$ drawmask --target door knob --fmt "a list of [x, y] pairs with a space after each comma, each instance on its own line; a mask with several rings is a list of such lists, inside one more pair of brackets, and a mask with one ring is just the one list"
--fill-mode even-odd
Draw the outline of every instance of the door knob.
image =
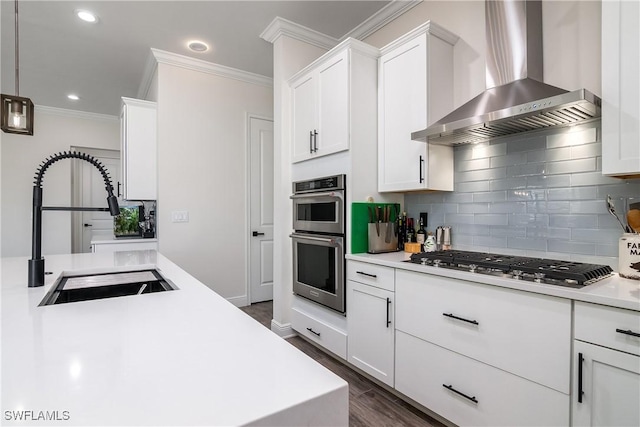
[[255, 237], [264, 235], [265, 234], [260, 232], [254, 231], [252, 232], [252, 236], [254, 236]]
[[93, 224], [89, 224], [85, 223], [84, 226], [85, 227], [91, 227], [92, 225]]

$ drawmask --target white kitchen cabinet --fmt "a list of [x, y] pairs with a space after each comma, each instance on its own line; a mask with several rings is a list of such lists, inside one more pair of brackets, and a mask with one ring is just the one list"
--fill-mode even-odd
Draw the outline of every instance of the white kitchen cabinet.
[[425, 128], [453, 110], [453, 46], [459, 37], [429, 21], [381, 49], [381, 56], [378, 62], [378, 192], [393, 192], [419, 190], [453, 190], [453, 147], [430, 144], [411, 140], [411, 133]]
[[640, 174], [640, 78], [640, 25], [640, 2], [624, 0], [602, 1], [602, 174], [622, 177]]
[[633, 311], [580, 302], [575, 302], [575, 330], [573, 376], [572, 418], [574, 426], [640, 426], [640, 347], [640, 313]]
[[570, 390], [571, 323], [571, 300], [490, 286], [449, 278], [399, 270], [396, 273], [396, 328], [424, 340], [552, 388], [568, 395]]
[[347, 331], [346, 320], [343, 315], [326, 308], [316, 303], [294, 295], [291, 316], [291, 328], [301, 335], [335, 355], [343, 359], [347, 359]]
[[121, 150], [123, 187], [122, 196], [125, 200], [157, 200], [157, 148], [156, 138], [157, 130], [156, 103], [148, 101], [127, 98], [123, 97], [121, 109]]
[[572, 417], [574, 426], [640, 426], [640, 357], [592, 344], [575, 340], [574, 348], [574, 395], [572, 399]]
[[[394, 282], [394, 269], [370, 264], [349, 261], [347, 265], [348, 277], [363, 278], [362, 282], [351, 280], [347, 281], [348, 344], [347, 349], [347, 361], [389, 386], [394, 386]], [[378, 277], [388, 279], [371, 285], [371, 281], [376, 281]]]
[[[289, 82], [292, 99], [292, 162], [294, 163], [343, 151], [349, 150], [351, 141], [355, 136], [352, 131], [352, 121], [356, 115], [351, 111], [363, 101], [358, 95], [359, 91], [353, 88], [360, 81], [375, 80], [375, 59], [378, 55], [378, 49], [353, 39], [347, 39], [291, 78]], [[370, 90], [376, 91], [373, 85]]]
[[402, 270], [396, 270], [395, 313], [396, 330], [395, 385], [397, 390], [453, 422], [463, 425], [568, 425], [570, 413], [571, 304], [570, 300]]
[[[565, 426], [569, 425], [569, 395], [557, 391], [499, 369], [405, 333], [401, 331], [396, 331], [396, 368], [395, 389], [457, 425], [464, 426]], [[537, 354], [544, 352], [546, 348], [539, 350]]]

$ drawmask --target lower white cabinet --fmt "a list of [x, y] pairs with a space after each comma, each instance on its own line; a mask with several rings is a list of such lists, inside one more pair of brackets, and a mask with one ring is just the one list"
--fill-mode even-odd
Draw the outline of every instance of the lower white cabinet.
[[147, 250], [158, 250], [158, 244], [157, 239], [152, 239], [152, 241], [148, 241], [141, 239], [135, 239], [137, 240], [121, 241], [96, 241], [91, 243], [92, 253], [110, 253], [122, 251]]
[[574, 346], [574, 395], [572, 403], [573, 426], [640, 426], [640, 357], [611, 349], [575, 340]]
[[457, 425], [492, 426], [569, 426], [569, 395], [562, 393], [448, 350], [400, 331], [396, 331], [396, 368], [395, 389]]
[[334, 314], [312, 302], [301, 301], [301, 298], [295, 298], [291, 316], [291, 328], [301, 335], [343, 359], [347, 359], [347, 332], [335, 324], [331, 319], [340, 315]]
[[347, 356], [348, 361], [373, 377], [390, 386], [394, 386], [394, 323], [393, 319], [394, 311], [394, 292], [349, 280], [347, 286], [348, 339]]
[[575, 330], [573, 372], [572, 418], [574, 426], [640, 426], [640, 313], [633, 311], [587, 303], [575, 302]]
[[424, 340], [552, 388], [568, 395], [570, 391], [571, 329], [571, 300], [503, 288], [444, 277], [406, 271], [396, 270], [396, 328]]

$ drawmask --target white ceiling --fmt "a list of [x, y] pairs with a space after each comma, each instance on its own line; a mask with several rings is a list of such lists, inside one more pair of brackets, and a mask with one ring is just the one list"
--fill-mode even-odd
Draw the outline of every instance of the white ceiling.
[[[363, 1], [334, 0], [330, 1], [92, 1], [41, 1], [19, 0], [20, 95], [30, 97], [36, 105], [55, 107], [118, 116], [120, 96], [136, 97], [150, 49], [155, 48], [271, 77], [273, 68], [272, 45], [259, 37], [276, 15], [338, 39], [353, 29], [387, 4], [387, 0]], [[1, 0], [2, 93], [15, 94], [14, 71], [14, 0]], [[193, 53], [186, 48], [186, 41], [198, 38], [213, 47], [207, 53]], [[88, 24], [76, 18], [74, 9], [89, 9], [99, 16], [98, 24]], [[79, 101], [70, 101], [66, 97], [71, 92], [81, 97]]]

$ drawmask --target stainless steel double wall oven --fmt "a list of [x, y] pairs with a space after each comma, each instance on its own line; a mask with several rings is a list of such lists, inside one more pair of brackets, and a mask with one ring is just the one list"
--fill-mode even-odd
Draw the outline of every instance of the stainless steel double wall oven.
[[294, 231], [291, 235], [293, 246], [293, 293], [328, 307], [341, 313], [345, 313], [345, 216], [345, 175], [338, 175], [293, 183], [293, 227]]

